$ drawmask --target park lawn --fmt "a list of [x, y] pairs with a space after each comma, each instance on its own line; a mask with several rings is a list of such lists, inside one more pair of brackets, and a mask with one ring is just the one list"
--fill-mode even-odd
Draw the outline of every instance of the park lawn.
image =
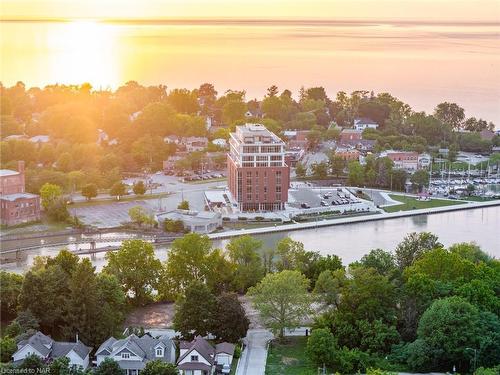
[[274, 341], [270, 344], [267, 358], [265, 374], [270, 375], [286, 374], [289, 375], [317, 375], [317, 369], [315, 365], [309, 361], [306, 353], [307, 341], [307, 337], [287, 337], [287, 341], [285, 343], [281, 344], [276, 341]]
[[429, 201], [420, 201], [413, 197], [404, 196], [400, 195], [389, 194], [390, 198], [394, 200], [402, 202], [404, 204], [385, 207], [384, 208], [385, 211], [390, 213], [392, 212], [405, 211], [417, 209], [431, 208], [438, 207], [456, 205], [461, 204], [465, 204], [465, 202], [461, 201], [446, 200], [438, 199], [432, 199]]

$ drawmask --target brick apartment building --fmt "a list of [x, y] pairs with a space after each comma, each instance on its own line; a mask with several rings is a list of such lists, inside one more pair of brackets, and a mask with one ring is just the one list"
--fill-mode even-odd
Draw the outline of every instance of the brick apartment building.
[[285, 144], [280, 138], [260, 124], [247, 124], [236, 127], [236, 131], [232, 133], [229, 141], [230, 149], [228, 156], [228, 186], [233, 197], [238, 203], [240, 210], [245, 211], [272, 211], [284, 209], [288, 198], [288, 192], [290, 180], [290, 170], [285, 161]]
[[389, 150], [379, 156], [386, 156], [394, 162], [394, 168], [407, 170], [408, 171], [416, 171], [419, 167], [418, 158], [419, 160], [419, 155], [417, 152], [407, 151], [395, 151]]
[[24, 161], [18, 161], [18, 171], [3, 169], [0, 170], [0, 224], [9, 226], [35, 221], [40, 219], [40, 196], [25, 192], [25, 180]]

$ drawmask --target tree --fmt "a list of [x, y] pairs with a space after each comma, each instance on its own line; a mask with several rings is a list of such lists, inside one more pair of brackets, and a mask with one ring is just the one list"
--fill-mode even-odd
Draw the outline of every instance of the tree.
[[175, 314], [173, 320], [173, 325], [175, 330], [181, 333], [182, 337], [190, 340], [198, 335], [205, 336], [213, 329], [215, 317], [214, 313], [216, 306], [216, 298], [205, 284], [199, 281], [193, 281], [185, 290], [185, 294], [177, 299], [175, 307]]
[[278, 93], [278, 87], [275, 85], [271, 85], [267, 90], [267, 96], [270, 97], [275, 97]]
[[81, 192], [84, 197], [89, 201], [93, 198], [97, 196], [98, 192], [97, 187], [95, 184], [91, 183], [92, 184], [88, 184], [83, 187]]
[[121, 369], [118, 363], [111, 358], [107, 357], [104, 361], [99, 364], [94, 371], [94, 375], [124, 375], [125, 372]]
[[332, 153], [330, 156], [329, 164], [333, 174], [337, 177], [341, 174], [342, 174], [345, 167], [345, 161], [339, 156]]
[[307, 341], [307, 353], [312, 362], [318, 366], [326, 365], [330, 365], [333, 361], [334, 357], [334, 353], [337, 348], [336, 342], [334, 337], [330, 330], [323, 328], [319, 328], [312, 331]]
[[4, 363], [8, 362], [12, 359], [12, 355], [17, 351], [17, 348], [16, 341], [12, 338], [8, 336], [3, 336], [5, 337], [0, 338], [0, 359], [2, 363]]
[[164, 269], [164, 277], [161, 284], [161, 293], [167, 298], [176, 298], [181, 295], [188, 285], [195, 281], [199, 281], [206, 282], [210, 279], [217, 279], [217, 275], [212, 272], [210, 261], [210, 256], [213, 251], [211, 241], [207, 236], [203, 236], [196, 233], [190, 233], [173, 241]]
[[466, 348], [485, 348], [492, 344], [487, 350], [496, 350], [496, 354], [486, 358], [481, 356], [482, 349], [480, 351], [478, 365], [494, 365], [500, 362], [500, 343], [499, 339], [500, 323], [497, 317], [490, 313], [480, 313], [478, 309], [459, 297], [451, 297], [437, 300], [425, 311], [420, 320], [417, 333], [418, 339], [410, 345], [408, 364], [415, 370], [424, 371], [440, 371], [456, 366], [457, 371], [466, 371], [470, 368], [471, 358], [475, 354]]
[[184, 200], [180, 202], [177, 208], [180, 209], [185, 210], [189, 210], [190, 206], [189, 207], [189, 202], [186, 200]]
[[419, 192], [425, 187], [428, 186], [430, 176], [428, 171], [421, 169], [417, 171], [413, 173], [413, 174], [410, 178], [410, 180], [415, 187], [416, 187]]
[[144, 207], [140, 206], [137, 206], [130, 208], [128, 212], [130, 218], [132, 222], [141, 226], [144, 224], [152, 226], [156, 224], [156, 222], [152, 214], [148, 213]]
[[374, 249], [367, 254], [363, 256], [359, 262], [362, 266], [375, 269], [379, 274], [384, 276], [391, 277], [396, 268], [394, 257], [392, 254], [381, 249]]
[[45, 210], [48, 210], [62, 195], [62, 190], [60, 186], [53, 184], [49, 183], [45, 183], [40, 189], [40, 194], [42, 202], [42, 205]]
[[259, 312], [265, 326], [273, 331], [281, 339], [283, 339], [285, 328], [292, 329], [298, 327], [311, 311], [310, 303], [311, 299], [307, 291], [309, 284], [309, 280], [298, 271], [290, 271], [286, 270], [275, 274], [267, 274], [260, 283], [254, 287], [250, 288], [248, 294], [251, 299], [254, 306]]
[[143, 181], [141, 179], [133, 184], [133, 190], [134, 194], [139, 195], [141, 196], [145, 194], [146, 190], [146, 187]]
[[305, 166], [300, 162], [297, 162], [295, 171], [298, 178], [303, 178], [306, 176], [307, 170]]
[[165, 219], [163, 223], [163, 225], [164, 231], [174, 233], [183, 233], [185, 230], [182, 220], [177, 220]]
[[337, 306], [339, 302], [340, 291], [341, 287], [339, 280], [335, 275], [333, 271], [329, 270], [324, 270], [326, 271], [321, 272], [315, 284], [314, 293], [318, 296], [320, 301], [328, 307], [333, 306]]
[[118, 199], [122, 196], [126, 194], [126, 186], [120, 181], [119, 181], [112, 185], [109, 195], [114, 196]]
[[107, 264], [102, 271], [115, 276], [116, 277], [127, 295], [131, 295], [130, 299], [134, 305], [142, 305], [151, 299], [151, 294], [158, 285], [161, 268], [161, 262], [155, 257], [154, 248], [151, 244], [141, 240], [127, 240], [122, 243], [120, 249], [116, 252], [110, 252], [106, 253]]
[[395, 256], [396, 263], [400, 270], [404, 270], [406, 267], [410, 266], [426, 252], [437, 247], [443, 247], [439, 242], [437, 237], [431, 233], [425, 232], [418, 233], [414, 232], [407, 235], [401, 243], [396, 247]]
[[465, 113], [464, 109], [459, 106], [455, 103], [442, 102], [436, 107], [434, 112], [434, 116], [445, 124], [449, 125], [451, 127], [456, 130], [460, 129], [463, 125], [463, 122], [465, 118]]
[[212, 332], [218, 339], [216, 340], [234, 343], [238, 342], [241, 338], [245, 337], [249, 326], [249, 321], [246, 316], [245, 311], [239, 300], [237, 295], [233, 293], [223, 293], [217, 297], [216, 307], [214, 313], [214, 318]]
[[141, 372], [142, 374], [147, 375], [178, 375], [179, 372], [174, 364], [165, 362], [160, 360], [154, 360], [146, 363], [145, 368]]
[[257, 282], [260, 281], [263, 275], [263, 270], [259, 252], [262, 246], [262, 242], [248, 235], [232, 238], [226, 248], [228, 251], [230, 260], [236, 265], [233, 283], [237, 291], [244, 293], [250, 287], [256, 285]]
[[17, 368], [21, 370], [27, 370], [31, 373], [42, 372], [47, 368], [45, 363], [44, 362], [39, 356], [35, 354], [32, 354], [27, 356]]
[[319, 179], [323, 179], [327, 177], [328, 173], [328, 164], [325, 162], [321, 162], [319, 163], [315, 163], [311, 165], [312, 172], [315, 178]]
[[16, 317], [18, 302], [18, 297], [21, 292], [23, 280], [23, 276], [15, 273], [7, 272], [3, 270], [0, 273], [0, 283], [1, 287], [0, 300], [0, 310], [1, 316], [5, 319]]
[[348, 165], [348, 181], [350, 185], [356, 186], [360, 186], [363, 184], [364, 180], [364, 173], [363, 168], [359, 162], [357, 161], [351, 161]]

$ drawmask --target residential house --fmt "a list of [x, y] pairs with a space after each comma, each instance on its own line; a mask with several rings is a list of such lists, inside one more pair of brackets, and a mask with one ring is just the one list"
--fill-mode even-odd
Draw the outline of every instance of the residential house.
[[362, 139], [362, 130], [354, 129], [343, 129], [340, 133], [339, 139], [339, 143], [342, 144], [346, 142], [358, 141]]
[[169, 363], [175, 363], [176, 349], [175, 345], [171, 339], [166, 336], [161, 336], [158, 338], [154, 338], [149, 335], [145, 335], [141, 337], [132, 334], [124, 339], [116, 339], [112, 336], [102, 344], [96, 352], [96, 364], [99, 365], [107, 358], [115, 360], [126, 375], [138, 375], [139, 372], [144, 369], [148, 361], [158, 360]]
[[192, 342], [180, 341], [180, 355], [177, 362], [177, 366], [182, 375], [210, 375], [218, 373], [229, 373], [234, 353], [235, 345], [228, 343], [222, 343], [218, 344], [214, 347], [206, 340], [199, 335]]
[[368, 118], [364, 117], [362, 118], [358, 118], [354, 119], [354, 129], [359, 130], [364, 130], [368, 128], [374, 129], [378, 129], [379, 124]]
[[187, 137], [182, 139], [181, 144], [185, 146], [187, 152], [191, 152], [202, 151], [208, 146], [208, 139], [205, 137]]
[[343, 160], [347, 162], [354, 161], [358, 161], [359, 159], [360, 154], [359, 150], [351, 148], [337, 148], [335, 151], [335, 156], [339, 156]]
[[394, 168], [399, 169], [403, 169], [410, 172], [412, 171], [416, 171], [419, 167], [418, 159], [419, 155], [417, 152], [409, 151], [400, 151], [388, 150], [381, 153], [379, 157], [387, 157], [394, 162]]
[[75, 342], [63, 342], [55, 341], [50, 337], [38, 331], [28, 339], [20, 341], [17, 345], [17, 350], [12, 357], [15, 364], [19, 364], [27, 357], [31, 355], [36, 355], [46, 362], [50, 362], [61, 357], [67, 357], [71, 366], [78, 367], [85, 369], [89, 366], [89, 355], [92, 349], [92, 348], [85, 345], [77, 338]]
[[427, 153], [423, 153], [418, 156], [418, 166], [420, 169], [424, 168], [428, 168], [430, 165], [432, 160], [431, 156]]

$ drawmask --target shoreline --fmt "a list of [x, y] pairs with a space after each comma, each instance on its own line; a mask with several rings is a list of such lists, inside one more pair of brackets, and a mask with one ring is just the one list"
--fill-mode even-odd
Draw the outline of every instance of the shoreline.
[[484, 202], [468, 202], [461, 204], [446, 206], [395, 212], [391, 213], [382, 213], [371, 215], [367, 215], [356, 217], [342, 218], [301, 223], [286, 224], [278, 226], [249, 229], [242, 229], [224, 232], [207, 234], [211, 240], [219, 240], [244, 235], [257, 235], [275, 232], [291, 231], [309, 229], [338, 225], [342, 225], [359, 223], [371, 221], [387, 220], [413, 216], [426, 215], [454, 211], [500, 206], [500, 200], [495, 200]]

